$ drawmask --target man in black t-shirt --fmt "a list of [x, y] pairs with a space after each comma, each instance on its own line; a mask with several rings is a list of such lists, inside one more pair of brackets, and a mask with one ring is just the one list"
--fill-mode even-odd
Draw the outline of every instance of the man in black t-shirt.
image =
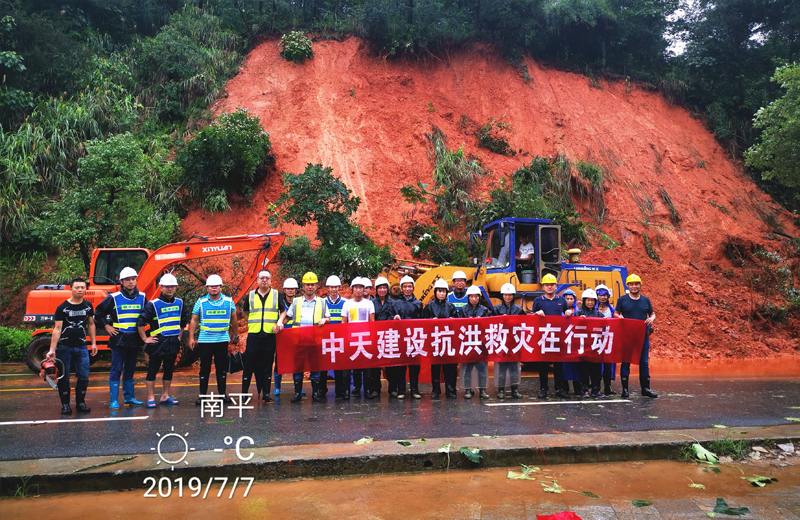
[[[650, 390], [649, 359], [649, 336], [650, 326], [656, 318], [650, 300], [646, 297], [641, 295], [641, 279], [636, 274], [631, 274], [625, 281], [630, 293], [619, 297], [615, 311], [615, 317], [642, 320], [646, 325], [645, 337], [639, 364], [639, 375], [642, 395], [651, 398], [658, 398], [657, 394]], [[630, 370], [630, 363], [621, 363], [621, 374], [622, 392], [621, 397], [625, 398], [629, 397], [628, 389]]]
[[[541, 316], [571, 316], [573, 311], [567, 304], [566, 300], [562, 296], [556, 295], [557, 284], [557, 280], [555, 276], [551, 274], [545, 274], [542, 279], [542, 288], [545, 294], [540, 296], [535, 299], [530, 313]], [[554, 383], [556, 391], [556, 396], [563, 399], [569, 399], [569, 395], [563, 388], [564, 384], [563, 363], [561, 362], [552, 363], [544, 362], [539, 362], [538, 365], [540, 384], [539, 400], [547, 398], [549, 384], [548, 379], [549, 366], [553, 364], [554, 379]]]
[[91, 304], [83, 299], [87, 286], [86, 280], [76, 277], [70, 284], [71, 297], [56, 308], [55, 315], [55, 326], [53, 330], [50, 349], [46, 356], [47, 360], [56, 358], [64, 364], [56, 363], [63, 376], [58, 381], [57, 385], [62, 405], [62, 414], [71, 414], [70, 401], [70, 388], [69, 383], [71, 366], [74, 361], [77, 380], [76, 387], [76, 408], [78, 412], [86, 413], [90, 412], [90, 408], [85, 405], [85, 397], [89, 380], [89, 357], [86, 345], [86, 337], [87, 329], [91, 340], [92, 356], [97, 355], [96, 334], [95, 325], [93, 320], [94, 310]]

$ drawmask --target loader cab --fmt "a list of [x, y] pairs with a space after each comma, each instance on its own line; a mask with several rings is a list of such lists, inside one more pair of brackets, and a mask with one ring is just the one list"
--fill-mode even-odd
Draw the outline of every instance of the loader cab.
[[139, 272], [150, 254], [150, 251], [143, 249], [95, 249], [92, 255], [92, 275], [90, 281], [93, 285], [120, 285], [119, 274], [124, 267], [131, 267]]
[[481, 233], [474, 233], [470, 242], [486, 241], [482, 257], [476, 259], [476, 263], [486, 270], [487, 276], [504, 273], [503, 277], [515, 285], [537, 284], [544, 274], [550, 273], [558, 277], [561, 271], [560, 244], [560, 226], [551, 224], [549, 219], [504, 218], [493, 222], [485, 226]]

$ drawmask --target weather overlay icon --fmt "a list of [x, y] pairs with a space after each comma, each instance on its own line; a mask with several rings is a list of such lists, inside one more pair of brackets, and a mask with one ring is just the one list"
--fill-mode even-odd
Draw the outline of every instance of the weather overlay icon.
[[[175, 429], [173, 425], [171, 432], [162, 436], [160, 433], [156, 433], [159, 439], [157, 446], [149, 449], [152, 451], [156, 451], [160, 460], [155, 463], [158, 465], [162, 463], [170, 465], [170, 470], [174, 471], [174, 467], [182, 463], [188, 466], [189, 462], [185, 460], [190, 451], [195, 451], [195, 448], [190, 448], [186, 439], [189, 434], [188, 432], [183, 435], [175, 433]], [[169, 438], [177, 439], [179, 443], [184, 447], [182, 449], [175, 450], [175, 452], [169, 454], [172, 456], [180, 455], [180, 457], [176, 459], [167, 458], [162, 452], [162, 444]], [[170, 442], [174, 443], [175, 441]]]

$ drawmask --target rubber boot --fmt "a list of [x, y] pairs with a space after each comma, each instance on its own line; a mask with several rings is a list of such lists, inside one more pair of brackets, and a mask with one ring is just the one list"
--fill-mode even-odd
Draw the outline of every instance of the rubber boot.
[[321, 402], [322, 400], [321, 396], [320, 395], [320, 381], [318, 380], [311, 380], [312, 392], [312, 400], [315, 402]]
[[628, 378], [627, 378], [622, 377], [621, 380], [622, 389], [621, 398], [626, 399], [629, 397], [629, 392], [628, 387], [629, 383]]
[[109, 381], [110, 401], [110, 410], [117, 410], [121, 408], [118, 401], [119, 390], [120, 386], [120, 381]]
[[66, 375], [57, 381], [57, 385], [58, 391], [62, 406], [62, 414], [71, 414], [72, 410], [70, 406], [70, 388], [68, 379], [67, 379]]
[[302, 388], [303, 384], [302, 381], [295, 381], [294, 384], [295, 395], [291, 398], [290, 402], [293, 403], [299, 403], [302, 399]]
[[640, 377], [640, 383], [642, 388], [641, 392], [643, 396], [652, 398], [656, 398], [659, 396], [650, 390], [650, 377]]
[[274, 402], [274, 399], [270, 395], [271, 378], [267, 378], [265, 382], [264, 381], [264, 386], [262, 396], [262, 401], [268, 403]]
[[523, 397], [518, 390], [518, 385], [511, 385], [511, 394], [512, 398], [517, 399], [522, 399]]
[[123, 379], [122, 384], [124, 399], [124, 404], [130, 406], [140, 406], [144, 404], [143, 402], [136, 399], [134, 395], [134, 380], [124, 381]]
[[485, 391], [485, 388], [479, 388], [479, 395], [480, 399], [490, 399], [490, 395]]
[[88, 388], [89, 380], [78, 380], [76, 384], [76, 408], [77, 412], [82, 413], [87, 413], [91, 411], [89, 407], [85, 403], [85, 396]]

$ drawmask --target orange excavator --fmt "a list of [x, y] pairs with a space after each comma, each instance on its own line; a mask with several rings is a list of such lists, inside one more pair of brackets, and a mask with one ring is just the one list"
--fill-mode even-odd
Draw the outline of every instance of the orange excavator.
[[[119, 274], [124, 267], [133, 267], [139, 274], [137, 286], [148, 300], [157, 296], [159, 277], [192, 260], [257, 250], [257, 256], [245, 270], [241, 281], [229, 294], [236, 303], [245, 295], [256, 279], [258, 272], [271, 262], [284, 242], [285, 237], [282, 231], [273, 233], [219, 237], [193, 236], [186, 241], [166, 245], [155, 251], [139, 248], [130, 249], [100, 248], [92, 252], [89, 280], [90, 285], [84, 296], [95, 308], [107, 295], [120, 289]], [[28, 293], [24, 323], [41, 327], [32, 333], [33, 339], [26, 349], [26, 363], [31, 370], [38, 374], [50, 345], [55, 308], [70, 296], [69, 285], [45, 284]], [[184, 344], [177, 361], [178, 366], [186, 366], [195, 360], [188, 346], [188, 331], [184, 330], [182, 339]], [[98, 349], [107, 350], [109, 336], [97, 335]]]

